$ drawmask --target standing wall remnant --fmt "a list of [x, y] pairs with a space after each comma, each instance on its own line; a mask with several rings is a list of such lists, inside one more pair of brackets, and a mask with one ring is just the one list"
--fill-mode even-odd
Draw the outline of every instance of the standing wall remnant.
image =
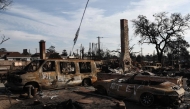
[[123, 72], [128, 72], [131, 68], [131, 60], [129, 50], [129, 43], [128, 28], [128, 20], [124, 19], [121, 19], [120, 22], [121, 36], [121, 53], [120, 62], [122, 66], [123, 70]]

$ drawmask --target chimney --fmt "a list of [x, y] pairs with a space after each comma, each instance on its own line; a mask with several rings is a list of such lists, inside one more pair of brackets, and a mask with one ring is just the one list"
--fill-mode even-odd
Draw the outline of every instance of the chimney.
[[45, 48], [45, 42], [46, 41], [42, 40], [39, 42], [40, 54], [40, 59], [46, 59]]
[[121, 19], [120, 21], [121, 35], [121, 64], [123, 68], [123, 71], [126, 72], [130, 70], [131, 66], [131, 60], [129, 50], [129, 43], [128, 28], [128, 20], [124, 19]]
[[21, 54], [27, 55], [28, 54], [27, 49], [23, 49], [23, 53]]

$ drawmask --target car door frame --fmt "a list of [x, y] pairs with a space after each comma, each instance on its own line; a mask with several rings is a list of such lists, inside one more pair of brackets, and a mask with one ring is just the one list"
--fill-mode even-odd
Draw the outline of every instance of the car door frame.
[[[57, 67], [56, 69], [57, 65], [57, 64], [55, 60], [47, 60], [41, 65], [40, 70], [40, 75], [41, 83], [40, 81], [42, 88], [48, 89], [51, 88], [56, 88], [57, 87], [56, 83], [57, 79]], [[53, 68], [51, 70], [47, 70], [45, 71], [43, 67], [44, 67], [47, 62], [53, 62], [54, 66], [50, 66]]]
[[[137, 75], [135, 74], [132, 76], [127, 78], [127, 76], [124, 76], [115, 80], [110, 84], [109, 91], [108, 90], [109, 95], [113, 95], [113, 96], [121, 98], [132, 99], [133, 96], [136, 95], [136, 90], [138, 85], [132, 82], [134, 81], [131, 81], [135, 79], [133, 78]], [[126, 79], [122, 81], [121, 79], [124, 78]]]

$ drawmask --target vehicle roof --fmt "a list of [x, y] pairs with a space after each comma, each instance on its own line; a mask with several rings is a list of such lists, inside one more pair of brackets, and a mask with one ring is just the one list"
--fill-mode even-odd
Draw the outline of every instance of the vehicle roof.
[[49, 61], [47, 60], [60, 61], [93, 61], [95, 60], [83, 59], [72, 59], [68, 58], [70, 59], [40, 59], [38, 60], [42, 60]]

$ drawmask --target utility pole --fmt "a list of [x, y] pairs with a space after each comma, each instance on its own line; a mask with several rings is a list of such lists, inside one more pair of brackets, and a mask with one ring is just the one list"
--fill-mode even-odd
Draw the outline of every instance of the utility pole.
[[78, 55], [78, 48], [77, 50], [77, 57]]
[[98, 53], [100, 59], [100, 38], [104, 38], [103, 37], [99, 37], [98, 35], [97, 39], [98, 37]]
[[92, 57], [91, 53], [92, 55], [91, 43], [89, 43], [89, 48], [88, 55], [90, 58], [91, 60], [92, 58], [91, 55]]

